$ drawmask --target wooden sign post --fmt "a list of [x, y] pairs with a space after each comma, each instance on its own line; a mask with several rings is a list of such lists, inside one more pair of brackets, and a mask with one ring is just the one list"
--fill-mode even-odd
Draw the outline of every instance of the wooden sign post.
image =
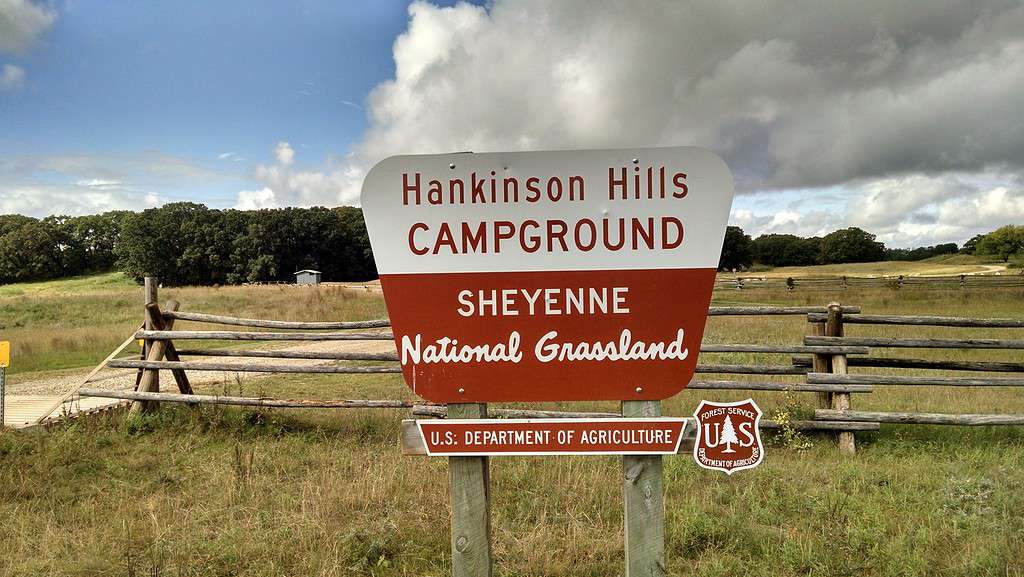
[[[698, 148], [650, 148], [644, 149], [396, 156], [377, 163], [364, 180], [361, 201], [405, 381], [415, 394], [434, 403], [448, 403], [448, 424], [402, 429], [417, 435], [425, 453], [449, 456], [452, 511], [452, 559], [454, 575], [490, 575], [488, 457], [501, 454], [623, 454], [627, 575], [657, 575], [665, 573], [662, 454], [675, 451], [683, 432], [683, 419], [660, 420], [660, 401], [681, 392], [695, 371], [732, 198], [732, 176], [716, 155]], [[484, 423], [487, 402], [621, 400], [623, 419], [617, 424], [581, 419], [561, 424], [534, 422]]]

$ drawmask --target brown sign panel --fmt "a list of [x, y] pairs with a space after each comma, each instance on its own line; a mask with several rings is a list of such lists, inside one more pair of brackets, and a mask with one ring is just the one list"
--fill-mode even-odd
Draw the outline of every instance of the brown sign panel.
[[378, 163], [365, 178], [361, 201], [405, 380], [416, 395], [435, 402], [479, 402], [665, 399], [685, 388], [695, 369], [733, 193], [731, 174], [723, 161], [703, 148], [665, 148], [399, 156]]

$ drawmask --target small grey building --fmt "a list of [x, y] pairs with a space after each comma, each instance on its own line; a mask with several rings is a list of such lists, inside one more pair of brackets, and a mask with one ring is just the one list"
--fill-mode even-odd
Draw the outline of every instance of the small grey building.
[[319, 285], [321, 278], [321, 272], [316, 270], [304, 269], [294, 273], [296, 277], [296, 285]]

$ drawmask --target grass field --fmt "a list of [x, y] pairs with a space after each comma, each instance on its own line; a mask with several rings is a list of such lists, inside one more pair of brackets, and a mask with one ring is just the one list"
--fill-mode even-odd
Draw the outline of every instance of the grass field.
[[972, 255], [943, 255], [919, 261], [892, 261], [822, 265], [798, 267], [779, 267], [765, 272], [749, 273], [753, 276], [763, 276], [777, 278], [823, 276], [894, 276], [898, 275], [913, 276], [951, 276], [965, 274], [993, 273], [1005, 268], [1012, 274], [1020, 270], [1023, 265], [1018, 262], [1005, 263]]
[[[30, 373], [94, 365], [139, 328], [142, 321], [142, 292], [139, 286], [118, 272], [92, 277], [4, 286], [0, 287], [0, 337], [12, 343], [12, 364], [10, 371], [15, 381], [34, 378]], [[356, 291], [328, 287], [312, 290], [286, 285], [246, 287], [238, 286], [168, 288], [159, 290], [160, 300], [177, 299], [182, 303], [182, 309], [202, 312], [213, 311], [236, 316], [272, 317], [293, 320], [325, 320], [337, 318], [342, 314], [354, 320], [386, 317], [383, 302], [375, 298], [365, 298]], [[179, 328], [187, 328], [189, 323], [180, 323]]]
[[[402, 411], [250, 411], [169, 407], [130, 423], [119, 416], [98, 417], [45, 433], [1, 433], [0, 443], [0, 575], [445, 575], [448, 570], [447, 468], [443, 460], [401, 456], [396, 445]], [[884, 427], [880, 433], [858, 435], [858, 455], [841, 458], [829, 436], [774, 440], [762, 467], [728, 477], [697, 468], [686, 455], [666, 459], [669, 575], [1024, 575], [1024, 431], [1018, 428]], [[498, 575], [621, 575], [622, 558], [620, 460], [607, 457], [534, 458], [511, 457], [492, 460], [494, 544]], [[15, 345], [15, 361], [42, 369], [75, 364], [46, 348], [53, 344], [95, 363], [139, 323], [139, 289], [113, 277], [78, 280], [72, 295], [58, 285], [22, 287], [18, 294], [0, 293], [4, 323], [19, 317], [18, 333], [2, 331]], [[883, 289], [791, 293], [765, 289], [756, 293], [722, 292], [715, 303], [820, 305], [837, 298], [871, 312], [1021, 317], [1024, 290], [898, 291]], [[370, 318], [384, 314], [380, 298], [340, 289], [235, 287], [167, 289], [160, 296], [182, 300], [184, 310], [294, 319]], [[879, 389], [853, 398], [854, 408], [956, 412], [1024, 412], [1024, 394], [1007, 389]], [[222, 384], [236, 394], [332, 398], [413, 398], [398, 376], [298, 375]], [[708, 342], [799, 342], [806, 325], [800, 317], [765, 319], [715, 317], [708, 325]], [[813, 408], [813, 396], [769, 393], [753, 396], [769, 412], [797, 416]], [[665, 402], [665, 414], [688, 416], [700, 398], [733, 399], [742, 395], [687, 392]], [[948, 330], [850, 326], [847, 334], [949, 336]], [[78, 342], [47, 341], [74, 314], [101, 326], [74, 320], [84, 337]], [[956, 351], [942, 358], [1020, 359], [1019, 352]], [[770, 360], [764, 355], [716, 355], [720, 362]], [[564, 406], [616, 410], [609, 402]], [[978, 338], [999, 334], [986, 329], [963, 329]], [[113, 345], [94, 343], [106, 333]], [[11, 333], [32, 343], [26, 350]]]

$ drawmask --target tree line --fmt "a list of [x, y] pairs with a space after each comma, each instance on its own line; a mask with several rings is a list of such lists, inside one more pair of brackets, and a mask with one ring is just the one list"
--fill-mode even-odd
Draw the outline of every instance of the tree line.
[[767, 234], [752, 238], [738, 226], [728, 226], [719, 267], [724, 270], [745, 269], [755, 264], [773, 267], [886, 261], [916, 261], [947, 254], [979, 254], [993, 257], [1007, 262], [1011, 256], [1024, 252], [1024, 226], [1007, 225], [989, 233], [975, 236], [960, 247], [954, 242], [908, 249], [888, 248], [872, 234], [857, 227], [838, 230], [821, 237], [802, 237], [790, 234]]
[[[324, 280], [369, 280], [377, 275], [361, 209], [355, 207], [262, 209], [248, 211], [211, 209], [202, 204], [181, 202], [139, 212], [117, 211], [85, 216], [52, 216], [40, 219], [19, 215], [0, 215], [0, 284], [41, 280], [118, 270], [137, 280], [152, 274], [168, 285], [203, 285], [294, 280], [293, 272], [307, 268], [321, 270]], [[727, 228], [720, 269], [747, 269], [755, 263], [772, 267], [896, 260], [919, 260], [938, 255], [960, 253], [988, 255], [1003, 261], [1024, 252], [1024, 226], [1009, 225], [968, 240], [961, 248], [952, 243], [909, 249], [887, 249], [874, 235], [855, 227], [838, 230], [824, 236], [807, 238], [788, 234], [767, 234], [753, 239], [737, 226]]]
[[211, 209], [202, 204], [183, 202], [137, 212], [120, 211], [80, 217], [54, 216], [39, 220], [19, 215], [0, 215], [0, 283], [42, 280], [116, 270], [138, 280], [145, 276], [157, 276], [163, 283], [174, 286], [191, 285], [237, 284], [247, 282], [294, 281], [293, 272], [310, 267], [322, 271], [324, 280], [368, 280], [377, 276], [361, 209], [355, 207], [262, 209], [249, 211]]

